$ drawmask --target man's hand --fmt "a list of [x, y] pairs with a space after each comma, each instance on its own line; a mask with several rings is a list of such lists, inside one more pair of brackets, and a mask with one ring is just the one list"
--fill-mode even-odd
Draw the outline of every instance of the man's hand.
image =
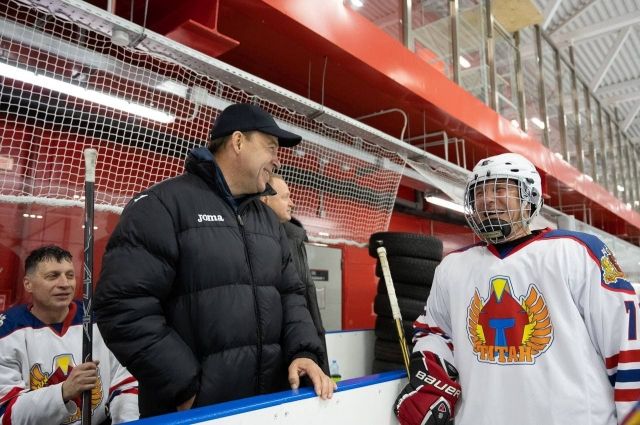
[[177, 411], [189, 410], [192, 407], [196, 397], [196, 395], [195, 395], [191, 397], [191, 398], [177, 406]]
[[97, 367], [100, 361], [89, 362], [83, 363], [74, 367], [69, 375], [62, 385], [62, 396], [65, 403], [78, 397], [86, 390], [91, 390], [96, 386], [98, 379]]
[[325, 375], [319, 366], [313, 361], [307, 358], [298, 358], [292, 361], [288, 369], [288, 379], [292, 389], [297, 389], [300, 384], [300, 377], [307, 375], [311, 380], [316, 394], [323, 399], [327, 399], [332, 398], [333, 392], [337, 389], [337, 385], [329, 376]]
[[457, 381], [458, 373], [453, 365], [433, 353], [427, 351], [413, 353], [410, 362], [410, 377], [409, 382], [395, 401], [394, 411], [401, 425], [448, 425], [453, 418], [455, 405], [461, 393], [461, 388]]

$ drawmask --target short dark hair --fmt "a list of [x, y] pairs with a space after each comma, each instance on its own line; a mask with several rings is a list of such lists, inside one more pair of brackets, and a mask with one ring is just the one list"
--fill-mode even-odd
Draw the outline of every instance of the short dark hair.
[[221, 137], [209, 141], [208, 146], [207, 146], [209, 150], [212, 154], [214, 154], [233, 136], [231, 135], [233, 134]]
[[44, 261], [56, 260], [58, 262], [67, 261], [71, 262], [73, 257], [70, 252], [56, 245], [46, 245], [31, 251], [25, 261], [25, 273], [29, 274], [34, 272], [39, 264]]
[[[223, 136], [209, 141], [208, 148], [211, 153], [214, 154], [224, 146], [226, 142], [232, 139], [233, 133], [226, 136]], [[254, 135], [258, 131], [240, 131], [241, 134], [248, 139], [251, 140]]]

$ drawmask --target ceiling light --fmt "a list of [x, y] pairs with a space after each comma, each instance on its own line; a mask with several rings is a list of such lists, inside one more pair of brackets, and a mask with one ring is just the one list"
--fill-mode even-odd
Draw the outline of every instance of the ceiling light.
[[545, 124], [543, 121], [536, 117], [534, 117], [530, 118], [530, 120], [534, 125], [540, 129], [544, 129], [545, 128]]
[[25, 218], [43, 219], [43, 216], [39, 214], [36, 214], [24, 213], [21, 215]]
[[626, 189], [622, 186], [621, 185], [617, 185], [617, 190], [620, 192], [624, 192], [625, 190]]
[[464, 207], [451, 201], [447, 200], [434, 196], [426, 196], [425, 199], [427, 202], [453, 210], [464, 214]]
[[459, 56], [459, 63], [461, 67], [465, 68], [469, 68], [471, 67], [471, 63], [463, 56]]
[[86, 89], [82, 87], [29, 71], [2, 63], [0, 63], [0, 75], [55, 91], [70, 95], [87, 101], [100, 104], [104, 106], [116, 109], [146, 118], [164, 123], [172, 123], [176, 118], [167, 113], [116, 97], [94, 90]]
[[510, 122], [512, 126], [516, 128], [520, 128], [519, 122], [517, 120], [513, 119]]
[[349, 4], [350, 3], [352, 7], [356, 8], [360, 8], [364, 6], [364, 0], [350, 0]]

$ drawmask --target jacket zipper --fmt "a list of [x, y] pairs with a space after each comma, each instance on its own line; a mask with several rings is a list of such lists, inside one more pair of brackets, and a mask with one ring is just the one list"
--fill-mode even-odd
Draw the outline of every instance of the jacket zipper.
[[261, 394], [262, 382], [262, 335], [260, 311], [259, 312], [257, 297], [257, 290], [251, 261], [248, 249], [244, 227], [244, 221], [239, 208], [236, 216], [242, 237], [245, 255], [249, 269], [251, 280], [251, 284], [253, 296], [254, 311], [256, 316], [257, 326], [257, 364], [255, 389], [257, 394]]

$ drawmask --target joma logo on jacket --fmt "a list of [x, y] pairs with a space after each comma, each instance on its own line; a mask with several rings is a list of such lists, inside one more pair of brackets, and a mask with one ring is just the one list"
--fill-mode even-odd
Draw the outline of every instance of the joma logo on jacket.
[[197, 222], [199, 223], [204, 222], [223, 222], [224, 218], [220, 215], [202, 214], [198, 214], [198, 218]]

